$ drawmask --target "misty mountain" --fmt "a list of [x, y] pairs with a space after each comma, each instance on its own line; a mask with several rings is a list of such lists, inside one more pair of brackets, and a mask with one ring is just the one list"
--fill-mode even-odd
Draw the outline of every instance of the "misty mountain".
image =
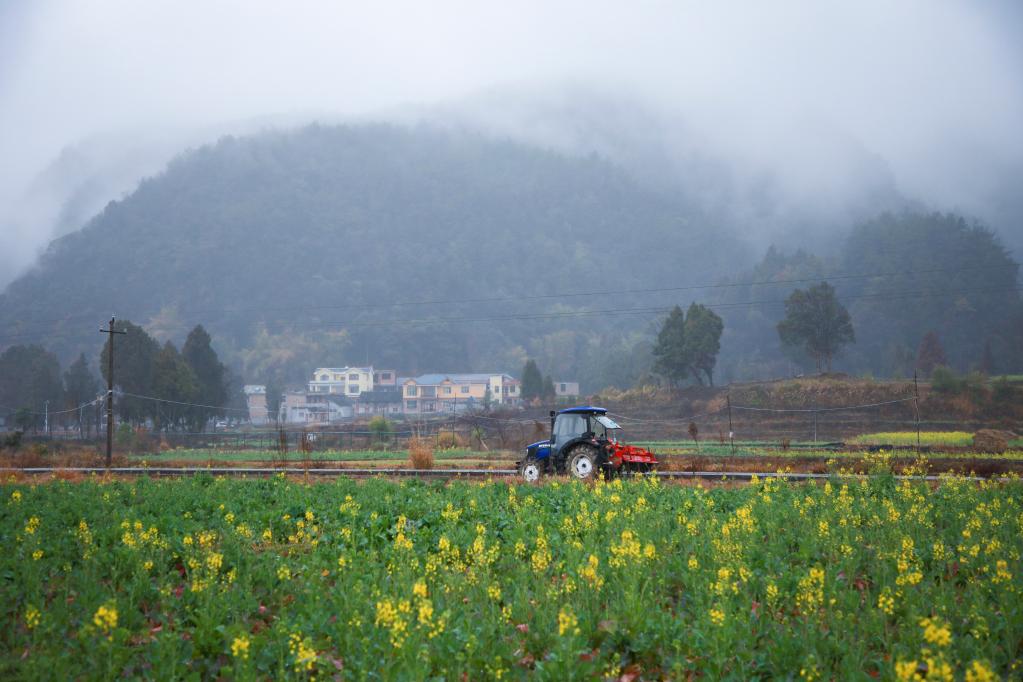
[[[616, 294], [544, 299], [552, 293], [580, 293], [712, 281], [752, 261], [741, 242], [676, 193], [648, 187], [614, 164], [596, 155], [578, 157], [467, 132], [365, 125], [322, 127], [226, 139], [183, 155], [122, 200], [111, 202], [81, 230], [54, 240], [33, 269], [10, 285], [0, 298], [1, 344], [41, 341], [64, 357], [98, 348], [95, 327], [112, 313], [147, 326], [159, 337], [176, 338], [201, 321], [231, 361], [251, 374], [283, 373], [284, 380], [295, 381], [306, 364], [320, 359], [334, 363], [367, 361], [404, 370], [501, 368], [515, 370], [528, 350], [548, 345], [560, 372], [581, 373], [594, 354], [583, 352], [592, 338], [558, 339], [565, 318], [525, 317], [608, 310], [607, 314], [583, 316], [571, 325], [613, 342], [635, 331], [619, 314], [651, 298]], [[451, 317], [472, 320], [440, 325], [422, 322]], [[315, 350], [304, 358], [294, 351], [305, 344]]]

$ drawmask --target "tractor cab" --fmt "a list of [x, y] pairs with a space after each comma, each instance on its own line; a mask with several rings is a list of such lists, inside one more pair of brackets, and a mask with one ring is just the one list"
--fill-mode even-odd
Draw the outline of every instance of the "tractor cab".
[[606, 416], [606, 409], [597, 407], [575, 407], [551, 413], [551, 436], [549, 441], [552, 455], [557, 458], [562, 458], [564, 454], [580, 441], [603, 441], [612, 440], [616, 431], [620, 428], [618, 424]]
[[[621, 468], [624, 462], [629, 462], [631, 471], [632, 457], [624, 460], [619, 454], [623, 449], [619, 442], [620, 426], [608, 416], [605, 408], [590, 406], [579, 406], [551, 412], [551, 434], [549, 439], [527, 445], [525, 458], [518, 463], [521, 474], [526, 481], [532, 482], [538, 480], [543, 473], [570, 473], [574, 478], [585, 479], [593, 477], [601, 469], [610, 475]], [[657, 463], [652, 454], [646, 453], [648, 457], [641, 459], [644, 464]], [[627, 449], [637, 457], [641, 451], [635, 448]]]

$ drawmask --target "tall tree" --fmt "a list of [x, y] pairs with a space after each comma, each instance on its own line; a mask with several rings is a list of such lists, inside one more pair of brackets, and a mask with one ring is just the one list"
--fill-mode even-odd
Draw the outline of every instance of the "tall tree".
[[528, 359], [525, 364], [522, 372], [521, 387], [521, 394], [524, 401], [528, 402], [541, 397], [543, 392], [543, 378], [540, 371], [537, 366], [536, 362], [532, 359]]
[[795, 290], [785, 301], [786, 316], [776, 327], [783, 345], [801, 348], [815, 360], [818, 372], [826, 370], [830, 371], [833, 357], [843, 346], [855, 341], [855, 334], [848, 311], [837, 299], [834, 288], [825, 281], [806, 290]]
[[917, 371], [925, 377], [929, 377], [935, 368], [939, 366], [945, 366], [948, 364], [944, 349], [937, 334], [933, 331], [928, 331], [923, 337], [921, 341], [917, 352], [916, 367]]
[[0, 356], [0, 406], [12, 417], [20, 411], [20, 423], [37, 428], [41, 427], [47, 401], [51, 412], [59, 411], [62, 402], [63, 390], [60, 365], [56, 356], [37, 345], [18, 345], [7, 348]]
[[671, 311], [663, 323], [653, 350], [653, 354], [655, 359], [654, 370], [663, 376], [673, 387], [677, 387], [688, 376], [690, 363], [687, 355], [685, 315], [680, 307], [676, 305]]
[[170, 427], [178, 427], [189, 422], [192, 415], [191, 407], [186, 403], [194, 403], [198, 397], [199, 385], [194, 373], [173, 344], [168, 341], [155, 356], [153, 367], [153, 391], [165, 402], [158, 402], [154, 421], [158, 430], [164, 430]]
[[[120, 320], [115, 323], [117, 331], [126, 331], [125, 335], [109, 335], [101, 351], [100, 364], [103, 381], [108, 381], [108, 362], [111, 339], [116, 343], [114, 354], [114, 385], [126, 393], [145, 396], [154, 396], [153, 371], [155, 358], [160, 349], [159, 344], [141, 327], [134, 324], [127, 320]], [[151, 417], [157, 417], [159, 413], [154, 402], [132, 396], [124, 395], [117, 400], [117, 409], [121, 419], [137, 423]]]
[[713, 372], [720, 349], [720, 340], [723, 330], [723, 321], [719, 316], [708, 308], [694, 302], [688, 309], [685, 320], [685, 330], [683, 342], [685, 350], [684, 355], [689, 366], [689, 370], [694, 380], [702, 385], [704, 376], [709, 385], [713, 386]]
[[[84, 353], [81, 353], [77, 359], [72, 363], [64, 374], [65, 409], [75, 409], [94, 399], [98, 396], [100, 389], [97, 378], [91, 371]], [[89, 418], [93, 413], [92, 409], [86, 413], [79, 409], [71, 415], [74, 422], [78, 425], [79, 431], [83, 436], [87, 436], [91, 422]]]
[[229, 400], [228, 373], [226, 368], [220, 361], [211, 344], [211, 337], [201, 325], [197, 325], [189, 334], [180, 354], [194, 373], [198, 388], [195, 402], [215, 408], [195, 407], [190, 411], [190, 421], [195, 430], [202, 431], [211, 418], [224, 414], [223, 408]]

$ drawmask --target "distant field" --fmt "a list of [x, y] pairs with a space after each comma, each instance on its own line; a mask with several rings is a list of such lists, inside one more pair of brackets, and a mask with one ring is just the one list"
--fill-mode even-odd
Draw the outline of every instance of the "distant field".
[[[913, 431], [902, 431], [900, 432], [881, 432], [861, 435], [847, 440], [849, 444], [870, 445], [917, 445], [917, 433]], [[973, 434], [969, 432], [957, 431], [927, 432], [920, 432], [920, 445], [937, 446], [967, 447], [973, 445]]]

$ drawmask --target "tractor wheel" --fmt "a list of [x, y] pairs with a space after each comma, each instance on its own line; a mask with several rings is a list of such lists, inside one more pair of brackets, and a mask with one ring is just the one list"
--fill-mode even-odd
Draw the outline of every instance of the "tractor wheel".
[[542, 468], [540, 463], [533, 457], [527, 457], [520, 465], [519, 473], [523, 480], [528, 483], [535, 483], [539, 481], [542, 473]]
[[593, 478], [597, 475], [598, 465], [598, 454], [597, 449], [589, 445], [581, 445], [576, 447], [570, 452], [569, 465], [569, 473], [575, 478], [581, 480], [588, 480]]

